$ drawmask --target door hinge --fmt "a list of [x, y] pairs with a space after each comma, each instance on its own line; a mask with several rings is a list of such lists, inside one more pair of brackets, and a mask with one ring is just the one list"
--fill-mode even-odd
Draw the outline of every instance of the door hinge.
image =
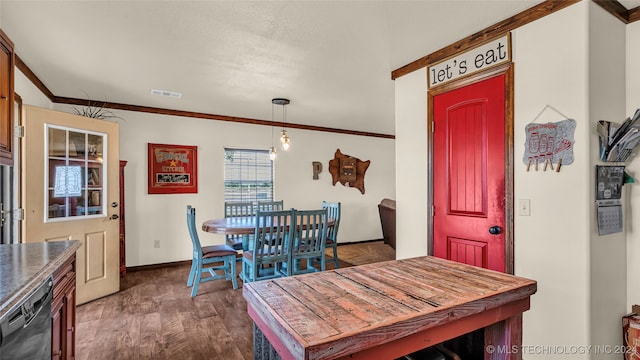
[[431, 130], [433, 134], [435, 131], [435, 123], [436, 122], [432, 121], [432, 126]]
[[16, 220], [21, 221], [25, 219], [25, 213], [23, 208], [18, 208], [13, 211], [13, 216], [15, 221]]
[[435, 207], [433, 204], [431, 207], [431, 215], [432, 217], [435, 216]]
[[24, 131], [24, 126], [20, 125], [15, 127], [15, 136], [19, 138], [23, 138], [25, 136]]

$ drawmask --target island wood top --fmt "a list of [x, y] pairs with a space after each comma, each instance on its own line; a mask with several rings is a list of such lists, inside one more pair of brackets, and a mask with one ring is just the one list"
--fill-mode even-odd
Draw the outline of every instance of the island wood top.
[[297, 276], [243, 284], [243, 295], [247, 302], [249, 315], [283, 358], [302, 359], [333, 359], [407, 337], [419, 332], [461, 319], [476, 318], [490, 312], [491, 318], [483, 320], [492, 323], [523, 312], [529, 308], [529, 297], [537, 291], [537, 283], [532, 280], [433, 257], [427, 256], [408, 259], [383, 262]]

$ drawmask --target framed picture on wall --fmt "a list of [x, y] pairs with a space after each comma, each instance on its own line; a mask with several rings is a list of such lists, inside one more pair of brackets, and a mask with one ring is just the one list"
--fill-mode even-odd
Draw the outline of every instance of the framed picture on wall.
[[148, 143], [148, 194], [197, 193], [197, 146], [172, 145]]

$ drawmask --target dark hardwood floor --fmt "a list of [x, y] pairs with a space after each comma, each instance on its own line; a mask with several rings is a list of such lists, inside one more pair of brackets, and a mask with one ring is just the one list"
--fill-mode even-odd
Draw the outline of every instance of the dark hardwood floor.
[[[213, 359], [236, 360], [253, 358], [252, 323], [246, 312], [246, 304], [242, 296], [241, 280], [237, 291], [233, 289], [230, 281], [218, 280], [200, 284], [198, 295], [192, 299], [186, 284], [190, 266], [175, 266], [158, 269], [130, 272], [121, 281], [121, 291], [117, 293], [77, 307], [76, 358], [81, 360], [120, 359]], [[338, 246], [338, 256], [344, 263], [340, 266], [348, 266], [380, 261], [393, 260], [396, 256], [394, 250], [380, 241]], [[327, 268], [333, 268], [333, 261], [327, 261]]]

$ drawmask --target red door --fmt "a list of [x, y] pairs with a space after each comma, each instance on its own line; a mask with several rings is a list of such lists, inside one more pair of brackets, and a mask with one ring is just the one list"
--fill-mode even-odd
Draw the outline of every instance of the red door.
[[433, 139], [433, 194], [434, 209], [433, 224], [433, 252], [435, 256], [498, 271], [505, 272], [505, 73], [433, 97], [434, 134]]

